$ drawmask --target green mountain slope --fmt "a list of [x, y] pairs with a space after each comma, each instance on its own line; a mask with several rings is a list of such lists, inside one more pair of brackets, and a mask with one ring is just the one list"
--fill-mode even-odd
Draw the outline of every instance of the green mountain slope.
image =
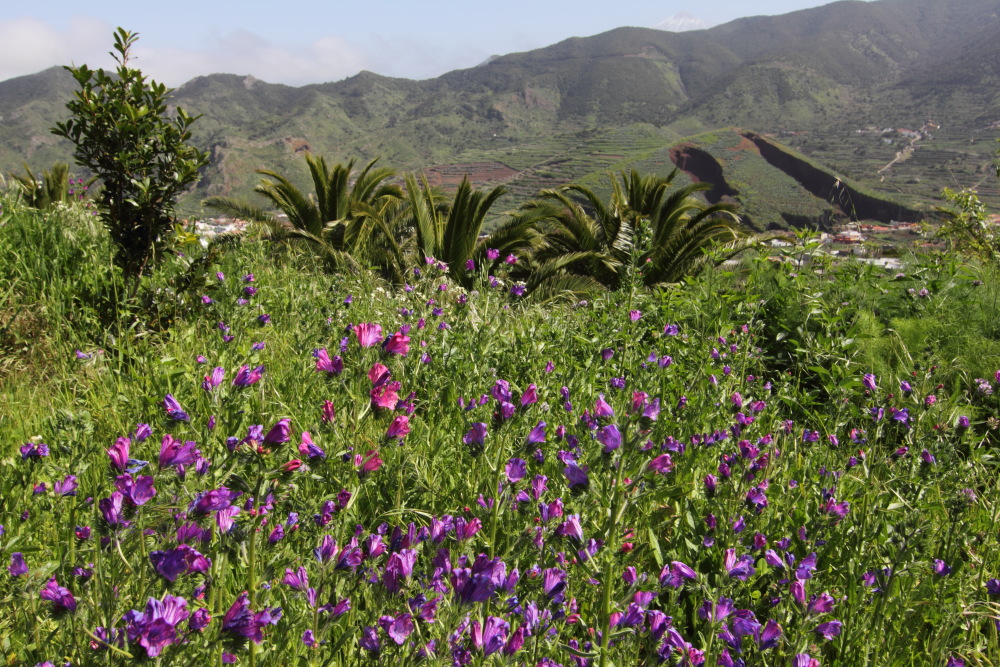
[[[277, 169], [305, 184], [304, 152], [321, 153], [334, 160], [381, 158], [400, 171], [426, 169], [455, 176], [465, 169], [486, 182], [510, 183], [509, 205], [563, 179], [595, 179], [606, 170], [629, 164], [671, 165], [669, 149], [682, 138], [733, 125], [771, 136], [869, 190], [911, 205], [932, 203], [942, 186], [977, 186], [989, 205], [1000, 206], [1000, 195], [987, 177], [995, 137], [1000, 136], [1000, 43], [994, 38], [1000, 25], [1000, 0], [879, 0], [875, 2], [845, 1], [779, 16], [745, 18], [708, 30], [680, 33], [625, 27], [587, 38], [573, 38], [545, 48], [498, 57], [482, 65], [419, 82], [365, 73], [337, 82], [295, 88], [224, 73], [198, 77], [177, 89], [173, 102], [202, 117], [195, 126], [194, 141], [211, 152], [212, 160], [196, 190], [186, 196], [181, 210], [195, 212], [204, 195], [249, 195], [259, 168]], [[67, 72], [57, 68], [0, 83], [0, 173], [18, 169], [23, 160], [38, 168], [70, 157], [70, 147], [49, 134], [47, 129], [65, 116], [64, 105], [75, 87]], [[901, 130], [925, 131], [916, 140]], [[804, 222], [810, 215], [781, 217]]]

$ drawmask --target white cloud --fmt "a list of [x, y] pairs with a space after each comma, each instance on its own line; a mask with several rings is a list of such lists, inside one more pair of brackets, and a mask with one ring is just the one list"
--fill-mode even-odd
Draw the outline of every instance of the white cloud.
[[368, 66], [369, 60], [362, 50], [345, 40], [335, 37], [323, 37], [309, 44], [298, 46], [278, 45], [246, 30], [237, 30], [224, 35], [215, 36], [200, 49], [192, 50], [147, 48], [140, 43], [136, 46], [137, 64], [146, 74], [171, 86], [177, 86], [197, 76], [213, 73], [251, 74], [257, 78], [268, 82], [300, 85], [308, 83], [334, 81], [354, 74]]
[[10, 20], [0, 20], [0, 80], [33, 73], [57, 65], [86, 63], [92, 67], [109, 67], [114, 63], [108, 54], [113, 27], [104, 21], [87, 17], [75, 17], [71, 19], [67, 31], [59, 30], [36, 18], [26, 17]]
[[[260, 36], [244, 30], [237, 30], [224, 34], [214, 35], [197, 49], [161, 48], [146, 45], [141, 36], [134, 49], [133, 65], [155, 80], [176, 87], [197, 76], [215, 73], [251, 74], [264, 81], [294, 85], [337, 80], [371, 67], [372, 60], [362, 49], [339, 37], [326, 36], [307, 44], [290, 46], [271, 42]], [[0, 20], [0, 80], [34, 73], [55, 65], [86, 64], [92, 68], [113, 68], [115, 64], [108, 53], [111, 49], [114, 27], [105, 21], [87, 17], [74, 17], [66, 30], [60, 30], [36, 18], [25, 17], [11, 20]]]
[[372, 65], [367, 68], [387, 76], [420, 79], [433, 78], [451, 70], [471, 67], [481, 63], [492, 54], [478, 47], [464, 42], [452, 44], [435, 43], [420, 37], [403, 35], [373, 36], [368, 47], [372, 54]]
[[[209, 32], [200, 43], [192, 44], [188, 37], [183, 45], [151, 41], [151, 31], [140, 31], [140, 37], [134, 48], [132, 64], [154, 79], [175, 88], [198, 76], [216, 73], [249, 74], [267, 82], [297, 85], [335, 81], [367, 69], [388, 76], [421, 79], [435, 77], [450, 70], [475, 66], [498, 52], [489, 51], [486, 44], [467, 41], [448, 43], [422, 36], [402, 34], [369, 36], [350, 40], [332, 34], [304, 43], [280, 42], [244, 29]], [[53, 66], [86, 64], [92, 68], [113, 68], [115, 64], [110, 55], [115, 27], [106, 21], [91, 17], [75, 16], [63, 31], [33, 16], [0, 21], [0, 80], [34, 73]], [[524, 36], [519, 36], [512, 50], [524, 50], [540, 46]], [[496, 46], [507, 53], [512, 49]]]

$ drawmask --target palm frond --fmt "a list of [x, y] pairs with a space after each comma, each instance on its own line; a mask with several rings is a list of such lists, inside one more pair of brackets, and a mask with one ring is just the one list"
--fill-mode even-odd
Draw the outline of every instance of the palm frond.
[[262, 222], [274, 220], [274, 216], [268, 213], [262, 208], [234, 198], [228, 197], [215, 196], [209, 197], [202, 201], [202, 206], [219, 212], [228, 217], [255, 222]]

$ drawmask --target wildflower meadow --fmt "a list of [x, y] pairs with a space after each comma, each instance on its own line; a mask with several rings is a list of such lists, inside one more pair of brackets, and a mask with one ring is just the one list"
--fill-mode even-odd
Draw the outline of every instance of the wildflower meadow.
[[516, 665], [577, 667], [619, 665], [995, 665], [1000, 655], [997, 465], [1000, 358], [997, 270], [953, 255], [909, 256], [898, 271], [857, 262], [803, 264], [752, 255], [678, 283], [646, 288], [638, 260], [628, 267], [618, 289], [570, 299], [532, 299], [510, 278], [521, 257], [481, 267], [426, 260], [395, 287], [364, 271], [329, 271], [296, 246], [251, 239], [219, 245], [179, 244], [143, 280], [145, 286], [126, 309], [112, 242], [87, 209], [73, 202], [45, 212], [27, 208], [11, 190], [1, 197], [0, 264], [5, 278], [0, 305], [0, 657], [10, 665]]

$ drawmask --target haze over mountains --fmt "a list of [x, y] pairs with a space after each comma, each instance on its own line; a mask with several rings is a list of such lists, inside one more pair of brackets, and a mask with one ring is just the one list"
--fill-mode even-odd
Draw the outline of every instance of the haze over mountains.
[[[741, 19], [705, 30], [681, 32], [624, 27], [587, 38], [573, 38], [542, 49], [497, 57], [482, 65], [422, 81], [388, 78], [367, 71], [338, 82], [297, 87], [266, 83], [247, 75], [217, 74], [195, 78], [176, 90], [173, 102], [202, 117], [195, 125], [194, 142], [211, 152], [212, 161], [196, 191], [186, 196], [185, 210], [193, 211], [204, 196], [219, 194], [250, 195], [257, 168], [275, 169], [305, 182], [304, 151], [311, 151], [335, 160], [380, 158], [398, 170], [428, 170], [432, 178], [447, 185], [469, 172], [479, 184], [507, 182], [511, 206], [539, 189], [579, 180], [598, 185], [606, 171], [632, 167], [665, 173], [675, 167], [670, 149], [679, 144], [715, 146], [714, 158], [734, 200], [747, 204], [764, 189], [754, 185], [787, 177], [787, 197], [826, 200], [834, 215], [848, 213], [828, 195], [818, 196], [793, 164], [808, 164], [874, 196], [894, 201], [910, 212], [928, 208], [943, 187], [978, 186], [987, 203], [1000, 203], [989, 167], [1000, 127], [1000, 0], [850, 0], [779, 16]], [[18, 170], [23, 161], [38, 169], [71, 158], [71, 148], [47, 130], [66, 116], [65, 103], [77, 88], [66, 71], [56, 68], [0, 83], [0, 172]], [[724, 149], [715, 130], [734, 126], [779, 146], [793, 161], [762, 159], [749, 173], [744, 167], [770, 150]], [[753, 205], [755, 227], [804, 224], [813, 219]]]

